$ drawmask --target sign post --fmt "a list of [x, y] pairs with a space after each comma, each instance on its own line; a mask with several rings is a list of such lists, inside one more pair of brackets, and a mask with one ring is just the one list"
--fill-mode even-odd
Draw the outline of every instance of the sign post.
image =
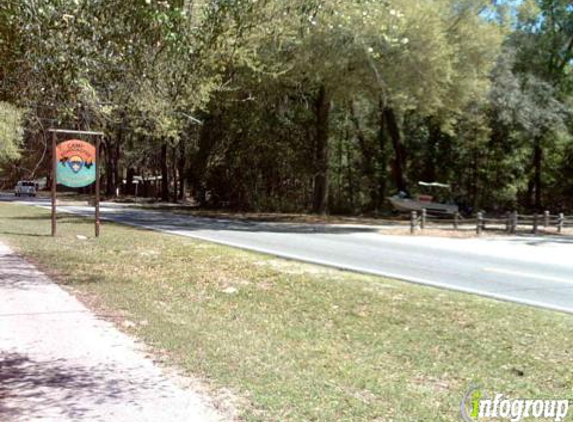
[[52, 132], [52, 166], [51, 189], [51, 227], [52, 237], [56, 236], [57, 223], [56, 206], [56, 196], [57, 174], [57, 168], [56, 145], [56, 132]]
[[[73, 188], [85, 187], [95, 183], [95, 236], [99, 238], [100, 230], [100, 195], [99, 160], [100, 142], [104, 135], [102, 132], [79, 131], [55, 129], [48, 129], [52, 134], [52, 184], [51, 188], [52, 206], [52, 236], [56, 236], [57, 226], [57, 216], [56, 211], [57, 193], [57, 184], [61, 184]], [[87, 142], [77, 139], [73, 139], [57, 144], [56, 138], [58, 133], [96, 136], [96, 141], [95, 146]]]
[[100, 141], [103, 136], [101, 135], [96, 138], [96, 155], [95, 160], [96, 166], [95, 173], [96, 171], [95, 190], [95, 237], [99, 237], [100, 229], [100, 184], [99, 169]]

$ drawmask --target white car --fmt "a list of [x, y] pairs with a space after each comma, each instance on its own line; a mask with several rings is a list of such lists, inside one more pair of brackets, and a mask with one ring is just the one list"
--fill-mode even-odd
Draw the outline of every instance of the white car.
[[37, 183], [32, 181], [19, 181], [15, 187], [14, 189], [14, 193], [16, 197], [19, 197], [24, 195], [29, 196], [33, 196], [35, 197], [37, 193]]

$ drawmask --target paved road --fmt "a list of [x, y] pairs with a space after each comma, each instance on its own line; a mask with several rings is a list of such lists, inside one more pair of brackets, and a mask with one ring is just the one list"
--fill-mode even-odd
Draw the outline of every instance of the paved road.
[[[178, 215], [172, 213], [133, 209], [105, 203], [102, 207], [103, 218], [117, 222], [207, 240], [293, 259], [400, 279], [413, 282], [573, 313], [573, 237], [512, 237], [508, 238], [456, 239], [383, 235], [383, 228], [338, 225], [334, 226], [284, 223], [241, 222], [218, 219], [196, 218]], [[68, 206], [59, 209], [83, 215], [93, 215], [90, 207]]]
[[214, 422], [233, 419], [218, 415], [206, 397], [197, 393], [180, 378], [165, 373], [146, 357], [143, 349], [130, 338], [116, 330], [112, 324], [97, 318], [76, 299], [68, 294], [25, 261], [12, 253], [10, 249], [0, 242], [0, 421], [5, 422], [70, 422], [75, 421], [96, 422]]

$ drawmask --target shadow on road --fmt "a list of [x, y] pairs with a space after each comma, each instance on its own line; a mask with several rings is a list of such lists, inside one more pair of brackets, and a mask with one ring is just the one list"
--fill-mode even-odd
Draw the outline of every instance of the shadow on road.
[[[552, 244], [573, 244], [573, 236], [560, 234], [546, 235], [520, 234], [516, 235], [516, 237], [508, 238], [504, 238], [501, 240], [508, 242], [512, 242], [518, 244], [522, 244], [532, 246], [542, 246]], [[490, 240], [496, 240], [494, 239], [487, 239]]]
[[174, 230], [197, 231], [205, 230], [214, 231], [256, 232], [279, 233], [318, 234], [340, 234], [363, 233], [374, 233], [379, 231], [379, 227], [367, 226], [355, 226], [297, 223], [241, 221], [201, 217], [184, 216], [176, 214], [163, 212], [147, 211], [122, 210], [118, 212], [103, 213], [104, 219], [116, 222], [146, 226], [161, 230]]

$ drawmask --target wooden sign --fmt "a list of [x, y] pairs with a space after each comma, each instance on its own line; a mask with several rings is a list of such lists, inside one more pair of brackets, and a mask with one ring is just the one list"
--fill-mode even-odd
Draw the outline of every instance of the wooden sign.
[[56, 148], [57, 168], [57, 183], [68, 187], [75, 188], [85, 187], [90, 185], [96, 181], [96, 148], [91, 144], [84, 141], [73, 139], [58, 144]]
[[[51, 208], [52, 236], [56, 236], [57, 226], [57, 184], [73, 187], [85, 187], [95, 182], [95, 199], [94, 203], [95, 229], [95, 236], [99, 238], [100, 230], [100, 187], [99, 166], [98, 166], [100, 146], [104, 133], [100, 132], [60, 129], [53, 128], [48, 130], [52, 135], [52, 162], [51, 173], [52, 177], [51, 190]], [[95, 146], [87, 142], [76, 139], [70, 140], [57, 144], [57, 134], [92, 136], [96, 137]]]

